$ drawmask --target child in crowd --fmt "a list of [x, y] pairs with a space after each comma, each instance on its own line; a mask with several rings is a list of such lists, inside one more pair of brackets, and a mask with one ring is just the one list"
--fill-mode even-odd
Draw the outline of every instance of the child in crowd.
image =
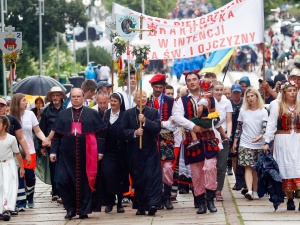
[[4, 221], [10, 221], [10, 211], [14, 211], [17, 198], [18, 186], [18, 174], [17, 176], [18, 171], [15, 159], [14, 158], [14, 153], [17, 158], [20, 169], [20, 177], [23, 177], [25, 173], [24, 169], [21, 155], [18, 148], [16, 138], [8, 133], [9, 125], [9, 119], [5, 116], [0, 116], [0, 144], [1, 148], [0, 155], [0, 202], [1, 200], [0, 207], [0, 211], [2, 215]]
[[[197, 116], [193, 118], [190, 119], [192, 122], [201, 127], [205, 129], [210, 129], [217, 125], [220, 120], [219, 115], [219, 114], [215, 109], [215, 101], [211, 91], [212, 83], [211, 79], [205, 78], [201, 80], [200, 81], [200, 87], [201, 97], [197, 104], [198, 104]], [[187, 147], [188, 149], [196, 147], [200, 142], [197, 140], [197, 136], [195, 132], [194, 131], [190, 131], [192, 140], [191, 144]], [[216, 128], [223, 137], [227, 137], [222, 127], [218, 127], [220, 128]]]

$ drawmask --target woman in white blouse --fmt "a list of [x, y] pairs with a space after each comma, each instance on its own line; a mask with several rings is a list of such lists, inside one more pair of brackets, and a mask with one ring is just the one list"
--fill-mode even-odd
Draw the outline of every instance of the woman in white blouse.
[[[300, 190], [300, 153], [299, 149], [300, 143], [300, 103], [297, 99], [297, 84], [293, 81], [289, 81], [280, 87], [282, 95], [280, 100], [270, 108], [270, 114], [264, 138], [265, 139], [264, 150], [265, 152], [269, 147], [269, 143], [274, 139], [273, 156], [277, 163], [279, 168], [279, 172], [282, 179], [283, 189], [285, 192], [288, 199], [287, 206], [287, 210], [295, 210], [295, 206], [293, 198], [293, 191]], [[300, 211], [300, 203], [298, 208]]]
[[[35, 115], [32, 111], [26, 110], [28, 102], [24, 94], [16, 93], [13, 97], [11, 103], [10, 111], [10, 115], [11, 115], [17, 118], [21, 124], [23, 133], [28, 147], [31, 158], [31, 163], [28, 167], [24, 161], [23, 162], [25, 170], [25, 178], [19, 178], [19, 189], [17, 201], [17, 205], [20, 211], [24, 211], [26, 207], [26, 199], [27, 201], [27, 205], [30, 209], [34, 207], [34, 199], [33, 201], [35, 186], [35, 182], [36, 180], [34, 170], [36, 166], [36, 154], [33, 140], [33, 136], [32, 129], [37, 136], [42, 142], [45, 138], [45, 134], [40, 130], [39, 123]], [[26, 183], [26, 188], [24, 187]]]

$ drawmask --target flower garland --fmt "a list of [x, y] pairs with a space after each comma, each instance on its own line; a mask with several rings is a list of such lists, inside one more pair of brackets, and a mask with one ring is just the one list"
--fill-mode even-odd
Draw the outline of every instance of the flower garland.
[[[128, 67], [126, 67], [119, 73], [118, 74], [118, 86], [120, 87], [125, 86], [125, 78], [128, 73]], [[131, 62], [130, 65], [130, 71], [135, 71], [134, 65]]]
[[20, 54], [19, 52], [15, 52], [13, 51], [7, 54], [4, 54], [4, 55], [3, 59], [6, 64], [11, 65], [16, 63], [20, 58]]
[[119, 59], [122, 55], [122, 54], [126, 52], [126, 43], [124, 39], [117, 35], [119, 34], [115, 33], [112, 33], [111, 36], [111, 41], [114, 47], [114, 50], [116, 54], [116, 58]]
[[20, 58], [20, 53], [22, 52], [15, 52], [13, 51], [7, 54], [4, 54], [3, 59], [5, 63], [6, 64], [10, 66], [10, 85], [12, 85], [14, 78], [15, 80], [16, 68], [17, 67], [16, 63]]
[[135, 55], [136, 59], [136, 64], [143, 63], [144, 63], [144, 60], [147, 60], [147, 55], [150, 51], [150, 43], [144, 40], [136, 40], [131, 42], [131, 45], [133, 48], [132, 54]]
[[284, 90], [288, 88], [289, 87], [296, 87], [297, 89], [298, 85], [293, 81], [287, 80], [289, 81], [285, 82], [282, 86], [281, 84], [281, 90]]

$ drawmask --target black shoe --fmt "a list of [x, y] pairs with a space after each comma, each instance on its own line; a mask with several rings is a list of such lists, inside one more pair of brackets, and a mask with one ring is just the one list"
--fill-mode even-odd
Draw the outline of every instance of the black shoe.
[[195, 199], [196, 200], [198, 204], [198, 208], [199, 208], [197, 212], [195, 213], [200, 214], [205, 214], [207, 212], [206, 199], [206, 195], [205, 193], [203, 194], [199, 195], [201, 196], [196, 196]]
[[174, 208], [171, 202], [170, 198], [167, 198], [166, 200], [165, 198], [164, 205], [168, 211], [169, 210], [170, 210]]
[[88, 215], [79, 215], [79, 219], [87, 219], [88, 217]]
[[11, 217], [9, 212], [5, 211], [2, 215], [3, 219], [3, 221], [9, 221]]
[[192, 189], [192, 192], [194, 200], [194, 206], [195, 208], [199, 208], [199, 196], [196, 197], [194, 194], [194, 189]]
[[110, 213], [112, 211], [113, 207], [113, 205], [107, 205], [105, 208], [105, 213]]
[[68, 211], [64, 218], [66, 219], [70, 219], [69, 220], [76, 216], [76, 214], [70, 211], [69, 213]]
[[208, 210], [212, 213], [217, 212], [217, 208], [215, 206], [213, 201], [207, 201], [207, 206]]
[[288, 199], [287, 206], [287, 210], [295, 210], [295, 205], [293, 199]]
[[145, 215], [145, 213], [146, 215], [145, 210], [137, 210], [136, 215]]
[[244, 195], [249, 191], [247, 190], [249, 189], [245, 188], [243, 190], [242, 188], [241, 194]]
[[150, 216], [154, 216], [157, 211], [157, 210], [156, 206], [151, 206], [148, 211], [148, 215]]
[[18, 211], [10, 211], [11, 216], [17, 216], [18, 215]]
[[217, 212], [217, 209], [214, 204], [214, 200], [216, 191], [211, 191], [213, 190], [206, 189], [206, 199], [207, 209], [212, 213]]
[[123, 205], [117, 205], [117, 213], [124, 213], [125, 211]]
[[58, 195], [54, 195], [53, 197], [52, 195], [52, 201], [56, 201], [60, 198], [59, 197]]

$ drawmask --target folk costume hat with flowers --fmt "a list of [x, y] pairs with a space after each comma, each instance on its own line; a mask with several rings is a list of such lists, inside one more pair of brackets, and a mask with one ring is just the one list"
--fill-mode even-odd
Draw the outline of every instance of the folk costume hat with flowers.
[[298, 88], [298, 85], [293, 81], [289, 81], [285, 82], [282, 86], [281, 84], [281, 91], [283, 91], [290, 87], [293, 87]]
[[151, 85], [167, 85], [166, 81], [166, 77], [165, 74], [156, 74], [156, 76], [155, 74], [149, 82]]
[[200, 79], [200, 75], [199, 74], [200, 70], [195, 70], [191, 71], [187, 71], [183, 72], [184, 77], [185, 75], [185, 80], [186, 80], [188, 75], [194, 74], [195, 75]]

